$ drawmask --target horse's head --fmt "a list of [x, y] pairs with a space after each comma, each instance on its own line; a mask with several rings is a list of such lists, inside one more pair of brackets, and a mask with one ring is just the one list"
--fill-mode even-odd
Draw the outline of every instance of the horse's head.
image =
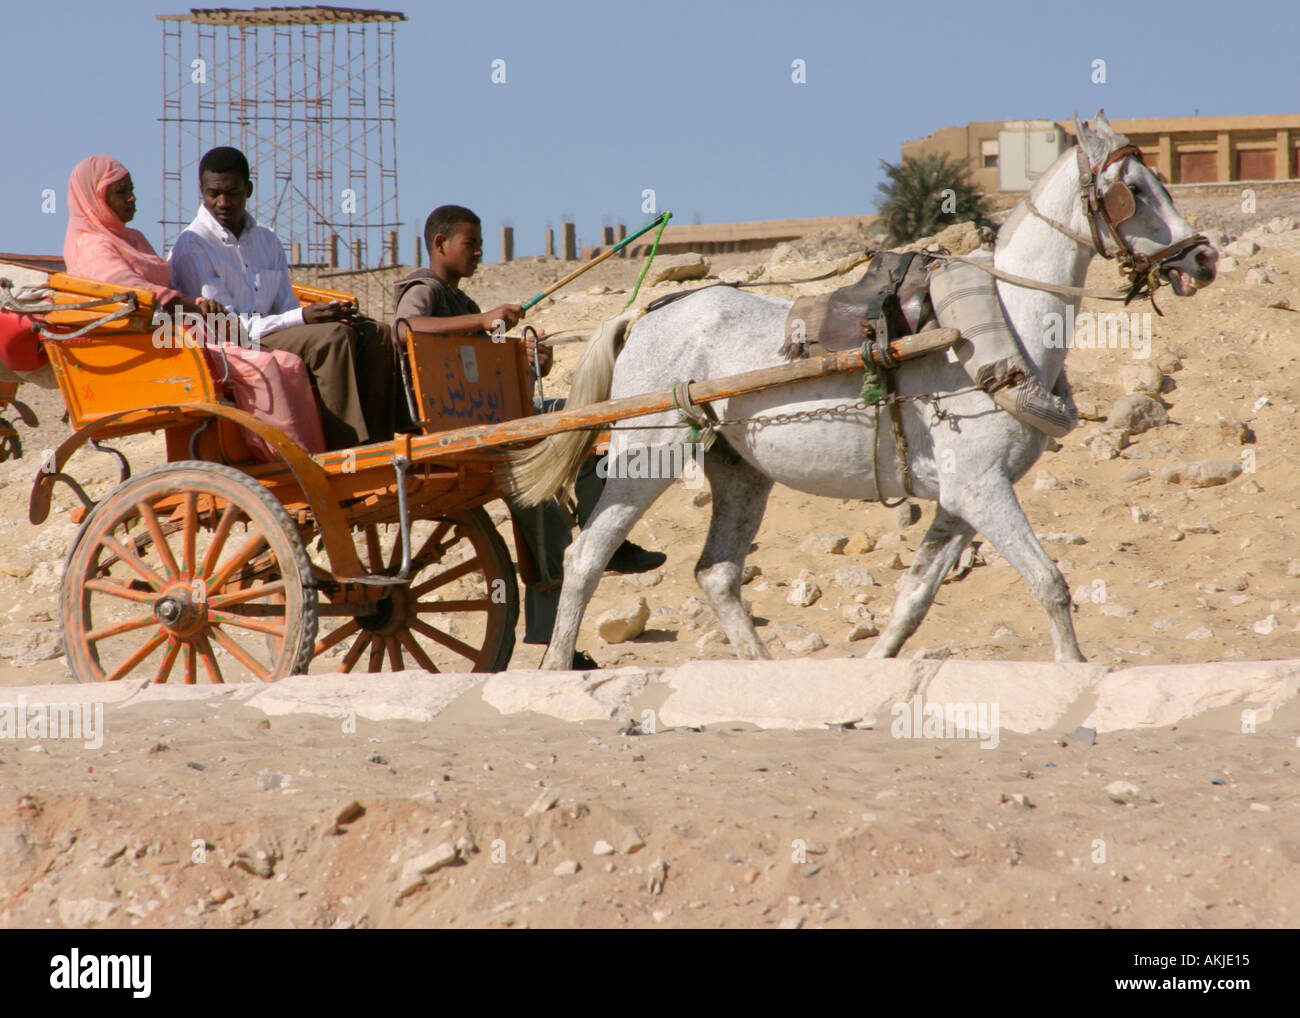
[[1104, 257], [1117, 257], [1123, 270], [1135, 281], [1150, 281], [1153, 274], [1168, 280], [1177, 296], [1190, 296], [1215, 280], [1218, 253], [1205, 237], [1194, 230], [1176, 209], [1167, 190], [1142, 160], [1140, 149], [1110, 127], [1101, 109], [1087, 126], [1075, 119], [1081, 191], [1085, 218], [1094, 246]]

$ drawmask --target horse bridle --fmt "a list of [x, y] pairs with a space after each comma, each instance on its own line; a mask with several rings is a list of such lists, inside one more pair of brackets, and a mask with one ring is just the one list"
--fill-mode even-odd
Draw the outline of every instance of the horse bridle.
[[[1137, 296], [1150, 296], [1161, 283], [1163, 267], [1192, 248], [1208, 242], [1208, 238], [1198, 232], [1149, 254], [1143, 254], [1133, 249], [1120, 234], [1118, 226], [1136, 214], [1136, 200], [1130, 187], [1118, 177], [1103, 193], [1099, 193], [1097, 184], [1106, 169], [1130, 156], [1143, 160], [1140, 148], [1130, 142], [1113, 149], [1096, 165], [1090, 163], [1082, 145], [1075, 146], [1079, 172], [1080, 195], [1091, 236], [1085, 236], [1046, 216], [1037, 209], [1031, 197], [1026, 198], [1028, 211], [1081, 244], [1090, 245], [1103, 258], [1117, 260], [1121, 271], [1133, 284], [1125, 303]], [[1103, 231], [1115, 245], [1113, 253], [1107, 251]]]

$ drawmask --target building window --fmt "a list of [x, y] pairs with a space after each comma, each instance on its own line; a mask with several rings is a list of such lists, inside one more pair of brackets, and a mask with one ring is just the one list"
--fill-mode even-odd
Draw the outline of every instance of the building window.
[[983, 168], [996, 168], [998, 165], [998, 143], [997, 139], [985, 140], [981, 142], [981, 160]]

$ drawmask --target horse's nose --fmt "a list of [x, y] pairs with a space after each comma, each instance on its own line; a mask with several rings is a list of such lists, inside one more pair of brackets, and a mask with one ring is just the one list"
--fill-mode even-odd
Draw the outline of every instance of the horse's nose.
[[1195, 269], [1194, 274], [1200, 284], [1212, 283], [1216, 277], [1216, 268], [1219, 257], [1218, 251], [1212, 245], [1204, 244], [1195, 249], [1194, 258]]

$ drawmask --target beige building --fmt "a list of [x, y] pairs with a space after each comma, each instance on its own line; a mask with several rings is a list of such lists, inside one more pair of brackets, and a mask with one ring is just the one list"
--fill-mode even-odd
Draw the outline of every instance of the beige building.
[[[1300, 179], [1300, 114], [1202, 117], [1111, 119], [1112, 126], [1142, 148], [1146, 161], [1166, 183], [1179, 184]], [[1059, 130], [1054, 140], [1062, 150], [1073, 143], [1073, 123], [1064, 121], [998, 121], [971, 122], [964, 126], [942, 128], [923, 138], [902, 143], [902, 156], [946, 153], [958, 159], [969, 159], [974, 182], [982, 191], [1023, 190], [1028, 184], [1021, 178], [1008, 179], [999, 164], [1009, 156], [1008, 145], [1019, 147], [1021, 135], [1033, 135], [1035, 142], [1047, 142]]]

